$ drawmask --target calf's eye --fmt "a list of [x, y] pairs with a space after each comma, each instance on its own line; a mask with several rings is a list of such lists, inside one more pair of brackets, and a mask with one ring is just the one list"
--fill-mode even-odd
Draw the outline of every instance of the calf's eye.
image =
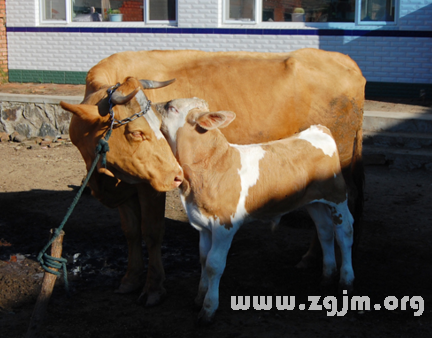
[[178, 110], [173, 106], [169, 106], [168, 111], [168, 112], [173, 113], [174, 113], [178, 114]]

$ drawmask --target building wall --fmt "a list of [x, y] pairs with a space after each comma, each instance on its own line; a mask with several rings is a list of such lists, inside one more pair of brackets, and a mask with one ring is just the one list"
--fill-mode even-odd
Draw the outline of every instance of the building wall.
[[396, 95], [418, 95], [420, 90], [425, 90], [432, 95], [432, 19], [432, 0], [401, 0], [399, 20], [397, 26], [351, 26], [335, 23], [318, 28], [308, 24], [304, 25], [280, 23], [238, 26], [233, 25], [227, 26], [222, 23], [222, 3], [217, 0], [181, 0], [178, 5], [178, 27], [158, 26], [151, 26], [135, 22], [124, 22], [120, 24], [104, 23], [57, 25], [40, 25], [38, 19], [37, 0], [24, 0], [16, 1], [7, 1], [9, 58], [10, 81], [40, 82], [83, 83], [87, 71], [100, 60], [114, 53], [127, 50], [176, 49], [198, 49], [208, 51], [232, 51], [239, 50], [263, 52], [287, 52], [306, 47], [342, 52], [352, 57], [359, 65], [368, 81], [368, 86], [381, 90], [388, 88]]
[[5, 80], [6, 80], [7, 76], [8, 68], [7, 41], [6, 28], [6, 11], [5, 0], [0, 0], [0, 83]]

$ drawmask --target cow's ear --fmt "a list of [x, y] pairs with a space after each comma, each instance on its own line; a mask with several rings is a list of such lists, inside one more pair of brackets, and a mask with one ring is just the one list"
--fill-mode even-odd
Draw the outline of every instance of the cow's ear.
[[217, 128], [223, 128], [227, 126], [235, 119], [236, 115], [234, 112], [226, 111], [219, 111], [217, 112], [206, 112], [199, 115], [196, 119], [196, 123], [202, 128], [207, 130], [211, 130]]
[[68, 111], [72, 113], [82, 119], [90, 122], [94, 122], [99, 119], [100, 119], [100, 117], [97, 106], [85, 104], [70, 104], [63, 101], [62, 102], [61, 100], [60, 105], [63, 109]]

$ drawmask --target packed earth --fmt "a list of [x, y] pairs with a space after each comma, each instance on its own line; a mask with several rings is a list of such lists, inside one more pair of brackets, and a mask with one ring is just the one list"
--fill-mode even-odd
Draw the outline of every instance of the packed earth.
[[[407, 172], [392, 170], [385, 166], [366, 166], [365, 208], [362, 234], [354, 265], [356, 277], [354, 296], [368, 296], [371, 310], [351, 308], [351, 298], [319, 287], [321, 268], [319, 263], [308, 269], [299, 269], [295, 267], [307, 249], [313, 233], [313, 224], [306, 212], [300, 210], [284, 217], [279, 227], [273, 232], [266, 223], [254, 223], [243, 227], [235, 237], [227, 259], [227, 266], [220, 285], [220, 304], [213, 326], [198, 328], [195, 324], [198, 311], [193, 302], [199, 284], [198, 232], [189, 225], [176, 191], [168, 193], [166, 208], [166, 234], [162, 251], [166, 277], [167, 298], [159, 306], [147, 308], [137, 302], [139, 291], [125, 295], [113, 293], [126, 270], [127, 258], [126, 241], [120, 228], [120, 220], [117, 210], [104, 207], [86, 191], [64, 229], [63, 256], [67, 261], [70, 296], [66, 294], [63, 277], [57, 281], [40, 332], [41, 337], [228, 337], [428, 337], [432, 329], [432, 173], [420, 170]], [[84, 164], [77, 149], [66, 138], [56, 146], [32, 145], [6, 141], [0, 142], [0, 337], [16, 338], [25, 336], [41, 285], [44, 272], [35, 257], [47, 242], [50, 230], [59, 226], [86, 173]], [[0, 91], [30, 94], [83, 95], [83, 86], [71, 86], [69, 90], [59, 85], [15, 86], [0, 85]], [[365, 103], [368, 110], [431, 109], [427, 105], [417, 102], [387, 102], [370, 100]], [[249, 310], [232, 310], [231, 300], [232, 296], [251, 296], [251, 304]], [[258, 310], [253, 307], [252, 296], [272, 296], [271, 310]], [[294, 310], [279, 310], [275, 304], [278, 296], [295, 296]], [[317, 304], [313, 305], [311, 296], [321, 296]]]

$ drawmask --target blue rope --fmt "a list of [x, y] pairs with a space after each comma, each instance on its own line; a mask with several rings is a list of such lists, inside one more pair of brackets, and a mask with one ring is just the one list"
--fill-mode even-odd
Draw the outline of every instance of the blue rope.
[[111, 126], [105, 137], [100, 139], [96, 148], [96, 156], [87, 175], [68, 210], [59, 227], [55, 229], [54, 233], [51, 239], [41, 251], [37, 257], [38, 262], [39, 262], [44, 270], [57, 276], [61, 276], [60, 272], [51, 269], [62, 269], [65, 283], [65, 287], [68, 297], [69, 295], [69, 285], [67, 277], [67, 273], [66, 264], [67, 260], [62, 257], [58, 258], [50, 256], [46, 252], [53, 242], [60, 234], [64, 226], [72, 213], [80, 198], [101, 156], [102, 158], [102, 165], [106, 166], [106, 154], [109, 150], [108, 141], [111, 135], [113, 124]]

